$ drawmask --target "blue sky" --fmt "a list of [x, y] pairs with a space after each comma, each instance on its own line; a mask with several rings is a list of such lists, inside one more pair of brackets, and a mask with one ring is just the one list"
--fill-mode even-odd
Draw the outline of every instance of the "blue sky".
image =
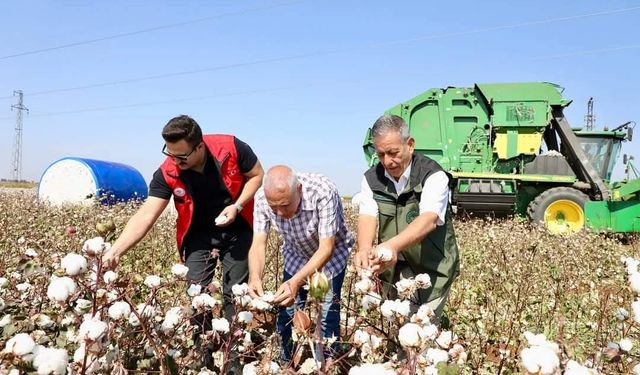
[[[62, 157], [77, 156], [125, 163], [139, 169], [147, 181], [162, 160], [160, 129], [171, 117], [187, 113], [197, 120], [205, 132], [231, 133], [250, 144], [265, 166], [286, 163], [301, 171], [324, 173], [336, 182], [343, 195], [356, 193], [366, 164], [361, 149], [364, 132], [383, 111], [432, 87], [469, 86], [477, 82], [551, 81], [565, 87], [564, 95], [575, 101], [565, 112], [573, 126], [582, 125], [588, 98], [593, 95], [597, 127], [640, 119], [637, 91], [640, 85], [637, 63], [640, 57], [640, 38], [635, 27], [640, 19], [640, 1], [482, 1], [432, 2], [422, 1], [135, 1], [36, 0], [4, 2], [0, 20], [0, 121], [1, 159], [0, 177], [10, 177], [15, 116], [13, 90], [23, 90], [30, 113], [24, 117], [23, 150], [23, 178], [37, 181], [50, 163]], [[633, 144], [625, 144], [622, 151], [640, 157], [640, 132]], [[79, 45], [30, 53], [75, 43]]]

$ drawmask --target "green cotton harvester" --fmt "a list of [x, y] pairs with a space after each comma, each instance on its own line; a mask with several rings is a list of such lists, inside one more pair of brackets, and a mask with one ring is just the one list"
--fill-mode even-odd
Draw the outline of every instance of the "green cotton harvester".
[[[431, 89], [385, 112], [400, 116], [409, 124], [411, 136], [415, 139], [415, 150], [435, 160], [453, 176], [451, 199], [458, 211], [486, 214], [504, 215], [517, 214], [542, 223], [553, 233], [575, 232], [585, 227], [598, 231], [627, 232], [640, 232], [640, 182], [637, 171], [625, 154], [626, 178], [619, 182], [611, 182], [611, 175], [623, 141], [631, 141], [634, 122], [629, 122], [612, 130], [592, 131], [572, 129], [562, 110], [572, 102], [562, 97], [562, 89], [554, 84], [543, 82], [528, 83], [478, 84], [470, 88], [449, 87], [445, 89]], [[369, 129], [365, 137], [364, 150], [370, 166], [377, 161]]]

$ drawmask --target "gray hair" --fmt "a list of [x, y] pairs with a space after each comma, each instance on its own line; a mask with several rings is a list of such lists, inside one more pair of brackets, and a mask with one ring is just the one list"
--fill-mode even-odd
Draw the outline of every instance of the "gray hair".
[[[297, 187], [298, 183], [298, 179], [297, 174], [294, 169], [283, 165], [278, 165], [280, 166], [275, 166], [269, 169], [265, 176], [263, 183], [264, 189], [265, 191], [274, 189], [277, 191], [281, 191], [286, 190], [293, 193]], [[274, 169], [285, 169], [279, 173], [273, 173]]]
[[391, 132], [399, 133], [401, 138], [402, 142], [406, 142], [410, 138], [410, 134], [408, 125], [405, 120], [400, 117], [401, 116], [385, 114], [378, 118], [375, 122], [372, 128], [371, 133], [374, 140], [379, 137], [387, 134]]

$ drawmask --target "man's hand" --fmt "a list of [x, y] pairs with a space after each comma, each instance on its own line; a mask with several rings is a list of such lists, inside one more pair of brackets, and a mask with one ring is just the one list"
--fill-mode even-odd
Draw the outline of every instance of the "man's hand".
[[249, 293], [252, 298], [257, 298], [262, 296], [263, 294], [263, 284], [261, 279], [259, 278], [250, 278], [248, 284], [249, 289]]
[[292, 279], [290, 279], [283, 283], [277, 291], [274, 297], [274, 303], [286, 307], [292, 305], [295, 301], [301, 284]]
[[356, 269], [357, 272], [359, 273], [364, 270], [370, 269], [371, 264], [370, 263], [370, 258], [369, 260], [371, 250], [370, 248], [368, 249], [360, 249], [355, 253], [354, 258], [354, 265]]
[[224, 208], [218, 217], [218, 218], [222, 217], [226, 217], [226, 220], [219, 222], [216, 220], [215, 226], [224, 227], [229, 225], [234, 222], [234, 221], [236, 217], [239, 213], [239, 210], [235, 203]]
[[104, 269], [112, 269], [112, 270], [116, 269], [119, 263], [120, 257], [121, 256], [111, 249], [104, 254], [103, 253], [102, 260], [102, 265]]
[[379, 245], [369, 253], [369, 264], [373, 272], [377, 274], [381, 274], [385, 271], [394, 267], [397, 262], [398, 251], [394, 249], [384, 243]]

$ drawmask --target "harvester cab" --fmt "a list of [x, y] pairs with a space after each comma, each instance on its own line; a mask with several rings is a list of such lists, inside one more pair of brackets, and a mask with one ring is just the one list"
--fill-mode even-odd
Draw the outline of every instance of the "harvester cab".
[[[638, 178], [611, 182], [614, 165], [620, 153], [622, 141], [630, 141], [633, 129], [630, 122], [612, 130], [588, 131], [572, 129], [562, 110], [572, 102], [562, 97], [562, 88], [554, 84], [543, 82], [532, 83], [478, 84], [470, 88], [449, 87], [445, 89], [432, 89], [390, 109], [386, 113], [398, 115], [407, 121], [412, 136], [415, 140], [415, 150], [435, 160], [453, 176], [452, 204], [461, 212], [476, 214], [508, 215], [517, 214], [542, 223], [553, 233], [574, 232], [583, 228], [621, 232], [640, 231], [640, 182]], [[368, 165], [373, 165], [377, 160], [369, 128], [363, 146]]]

